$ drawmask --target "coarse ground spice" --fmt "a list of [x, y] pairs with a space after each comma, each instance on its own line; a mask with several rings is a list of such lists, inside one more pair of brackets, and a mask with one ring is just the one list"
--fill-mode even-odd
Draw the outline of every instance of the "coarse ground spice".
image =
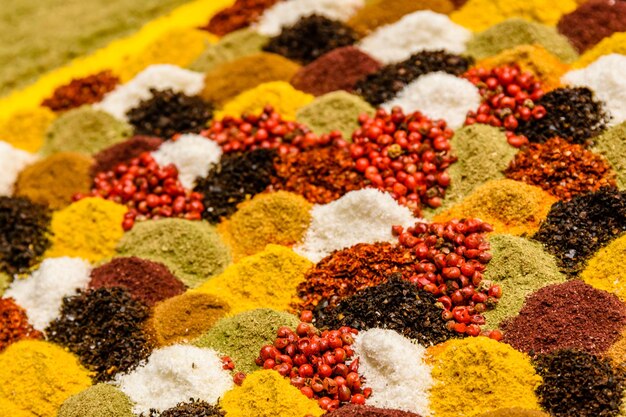
[[567, 417], [571, 416], [592, 417], [605, 417], [617, 415], [622, 401], [623, 391], [626, 385], [626, 375], [622, 369], [613, 368], [610, 360], [599, 358], [592, 354], [567, 350], [562, 350], [549, 355], [541, 355], [535, 361], [536, 370], [543, 378], [543, 382], [537, 390], [541, 405], [554, 417]]
[[616, 367], [621, 367], [626, 366], [626, 329], [624, 329], [621, 335], [617, 341], [611, 345], [611, 346], [607, 351], [603, 353], [602, 357], [606, 357], [611, 359], [614, 363]]
[[411, 412], [385, 408], [379, 408], [362, 405], [348, 404], [326, 414], [325, 417], [420, 417], [419, 415]]
[[0, 298], [0, 353], [11, 344], [23, 339], [43, 339], [43, 334], [37, 330], [29, 323], [26, 311], [20, 306], [16, 304], [14, 299], [10, 298]]
[[356, 83], [354, 91], [371, 104], [377, 106], [394, 98], [405, 86], [424, 74], [441, 71], [454, 75], [462, 75], [474, 61], [470, 58], [463, 57], [441, 50], [430, 51], [426, 50], [415, 53], [403, 61], [387, 65], [372, 73]]
[[546, 217], [556, 199], [538, 187], [507, 179], [489, 181], [477, 188], [461, 201], [433, 217], [433, 221], [442, 222], [456, 218], [460, 219], [470, 217], [477, 218], [492, 225], [496, 232], [517, 235], [531, 234], [538, 230], [541, 223]]
[[150, 307], [160, 301], [182, 294], [185, 290], [185, 285], [172, 274], [163, 264], [135, 257], [120, 257], [113, 260], [92, 270], [89, 285], [91, 289], [120, 287], [124, 289], [135, 299]]
[[[181, 403], [160, 413], [157, 410], [151, 409], [148, 417], [224, 417], [225, 413], [219, 406], [210, 404], [204, 401], [191, 399], [189, 402]], [[140, 417], [144, 417], [147, 415], [141, 414]]]
[[91, 178], [90, 171], [94, 160], [90, 157], [83, 154], [71, 152], [59, 152], [36, 162], [21, 171], [15, 185], [15, 195], [28, 198], [35, 203], [47, 206], [56, 211], [67, 206], [72, 202], [72, 196], [77, 193], [88, 193], [91, 187]]
[[260, 34], [253, 30], [248, 28], [235, 31], [224, 36], [217, 43], [209, 45], [195, 61], [189, 65], [189, 69], [195, 71], [204, 73], [208, 72], [225, 63], [245, 56], [251, 54], [261, 52], [262, 48], [267, 42], [269, 38]]
[[131, 400], [125, 394], [115, 387], [109, 384], [103, 383], [99, 383], [70, 397], [63, 403], [59, 409], [57, 417], [133, 417]]
[[236, 0], [233, 5], [224, 9], [213, 15], [206, 26], [202, 28], [218, 36], [223, 36], [236, 30], [244, 28], [257, 21], [266, 9], [272, 6], [280, 0]]
[[484, 274], [484, 279], [499, 285], [502, 290], [502, 295], [495, 307], [484, 312], [487, 328], [496, 329], [504, 320], [517, 316], [522, 307], [527, 296], [545, 286], [564, 282], [566, 278], [561, 274], [554, 258], [545, 252], [541, 244], [525, 238], [503, 234], [496, 234], [489, 237], [491, 248], [492, 258]]
[[194, 288], [212, 276], [221, 273], [231, 261], [230, 251], [218, 234], [214, 227], [203, 221], [193, 221], [181, 219], [160, 219], [140, 222], [120, 240], [117, 251], [121, 256], [135, 256], [164, 264], [179, 279], [190, 288]]
[[[596, 354], [606, 351], [619, 337], [626, 324], [626, 305], [619, 300], [617, 296], [594, 288], [580, 280], [571, 280], [564, 283], [543, 287], [528, 297], [518, 316], [502, 324], [505, 331], [503, 340], [518, 350], [530, 353], [548, 353], [563, 349], [574, 349]], [[603, 309], [597, 309], [600, 304]]]
[[24, 197], [6, 197], [0, 196], [0, 270], [9, 274], [24, 273], [37, 264], [50, 245], [50, 212], [46, 207], [33, 203]]
[[31, 152], [37, 152], [43, 144], [45, 135], [48, 128], [57, 117], [53, 111], [43, 107], [36, 107], [32, 109], [19, 111], [0, 121], [0, 140], [7, 142], [16, 148]]
[[539, 144], [533, 143], [519, 152], [511, 162], [505, 172], [505, 177], [540, 187], [561, 200], [568, 200], [577, 195], [592, 191], [596, 191], [603, 187], [612, 187], [616, 185], [615, 174], [603, 156], [594, 153], [578, 144], [572, 144], [561, 138], [556, 137]]
[[618, 296], [622, 301], [626, 301], [626, 286], [622, 279], [622, 267], [621, 262], [626, 254], [626, 235], [623, 235], [618, 238], [599, 250], [588, 262], [585, 268], [581, 273], [580, 278], [593, 287], [610, 292]]
[[532, 238], [544, 244], [547, 251], [554, 255], [563, 271], [569, 275], [574, 276], [584, 269], [585, 262], [603, 247], [626, 231], [626, 193], [609, 188], [604, 188], [595, 192], [577, 196], [567, 202], [558, 202], [552, 206], [548, 215], [538, 232]]
[[280, 55], [264, 52], [249, 55], [230, 61], [218, 66], [205, 74], [204, 88], [200, 95], [203, 99], [214, 103], [219, 106], [241, 93], [260, 84], [273, 81], [290, 81], [300, 68], [299, 65]]
[[149, 325], [157, 345], [162, 346], [178, 343], [188, 343], [208, 330], [221, 318], [230, 311], [229, 305], [220, 297], [207, 294], [186, 292], [185, 293], [158, 303], [153, 309]]
[[318, 96], [338, 90], [352, 91], [358, 81], [381, 68], [381, 64], [376, 60], [354, 46], [345, 46], [331, 51], [321, 56], [314, 61], [298, 70], [291, 80], [291, 84], [299, 90]]
[[311, 220], [310, 212], [312, 205], [301, 196], [285, 191], [278, 191], [269, 193], [260, 194], [240, 205], [237, 211], [226, 221], [219, 225], [219, 229], [231, 246], [235, 260], [260, 252], [270, 243], [287, 246], [291, 246], [300, 242]]
[[515, 350], [507, 345], [486, 337], [473, 337], [453, 340], [447, 343], [444, 350], [434, 358], [433, 373], [435, 384], [431, 391], [431, 406], [435, 415], [443, 417], [456, 417], [460, 415], [473, 416], [480, 413], [506, 407], [519, 407], [540, 410], [535, 391], [543, 379], [535, 372], [528, 356]]
[[12, 196], [14, 193], [14, 186], [20, 172], [24, 170], [28, 165], [32, 164], [39, 159], [38, 155], [32, 154], [17, 148], [4, 141], [0, 140], [0, 165], [3, 169], [3, 174], [0, 178], [0, 196]]
[[600, 135], [594, 138], [594, 142], [593, 151], [604, 156], [616, 173], [616, 181], [617, 187], [621, 190], [626, 188], [626, 158], [623, 157], [626, 155], [626, 121], [609, 129]]
[[93, 156], [95, 161], [90, 172], [94, 176], [100, 172], [105, 172], [113, 170], [118, 164], [127, 162], [132, 159], [138, 157], [143, 153], [157, 150], [163, 142], [161, 138], [146, 136], [135, 136], [123, 142], [114, 145], [99, 152]]
[[284, 325], [295, 329], [299, 322], [298, 318], [286, 312], [280, 312], [269, 309], [257, 309], [241, 313], [237, 315], [219, 320], [214, 326], [195, 341], [194, 345], [205, 348], [211, 348], [230, 357], [235, 365], [235, 370], [248, 373], [260, 369], [255, 362], [259, 354], [259, 350], [264, 344], [273, 344], [278, 329]]
[[518, 407], [512, 408], [501, 408], [494, 411], [483, 413], [476, 417], [549, 417], [549, 414], [542, 411], [526, 409]]
[[47, 107], [56, 112], [61, 112], [87, 104], [95, 103], [101, 100], [105, 94], [113, 90], [120, 82], [119, 78], [110, 71], [106, 70], [81, 78], [73, 79], [67, 84], [56, 88], [51, 96], [42, 101], [42, 106]]

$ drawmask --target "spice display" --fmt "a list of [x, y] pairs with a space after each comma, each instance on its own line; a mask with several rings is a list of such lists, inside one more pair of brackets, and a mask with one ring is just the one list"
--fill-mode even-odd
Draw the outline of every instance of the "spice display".
[[617, 416], [620, 408], [621, 399], [626, 381], [626, 376], [623, 370], [613, 368], [609, 360], [599, 358], [591, 354], [567, 350], [563, 350], [550, 355], [539, 356], [536, 361], [537, 372], [543, 377], [543, 382], [537, 391], [541, 404], [552, 416], [561, 417], [575, 415], [583, 417], [600, 416]]
[[57, 417], [133, 417], [132, 408], [132, 404], [127, 396], [118, 389], [111, 385], [104, 383], [99, 383], [88, 388], [70, 397], [63, 403], [59, 409]]
[[[193, 401], [178, 404], [174, 407], [167, 410], [159, 414], [155, 409], [155, 417], [222, 417], [226, 416], [219, 406], [212, 405], [204, 401], [197, 400], [191, 400]], [[152, 416], [153, 408], [151, 412], [150, 416]]]
[[390, 228], [395, 225], [406, 227], [413, 225], [416, 221], [409, 209], [399, 205], [390, 194], [373, 189], [366, 189], [348, 193], [335, 201], [327, 204], [314, 206], [311, 212], [312, 219], [301, 244], [295, 247], [297, 252], [314, 262], [318, 262], [336, 250], [348, 248], [359, 243], [392, 242], [396, 240]]
[[465, 198], [445, 211], [438, 214], [432, 219], [436, 221], [445, 221], [451, 219], [473, 217], [481, 219], [493, 226], [495, 232], [516, 235], [532, 234], [537, 231], [549, 212], [556, 199], [538, 187], [507, 179], [489, 181], [478, 187]]
[[157, 150], [163, 142], [161, 138], [142, 136], [135, 136], [123, 142], [114, 145], [99, 152], [93, 156], [94, 162], [91, 170], [92, 176], [96, 176], [97, 173], [111, 171], [119, 164], [127, 162], [134, 158], [139, 157], [142, 153]]
[[231, 307], [231, 312], [236, 313], [263, 307], [278, 310], [288, 310], [297, 287], [304, 279], [304, 274], [313, 265], [308, 260], [294, 253], [291, 249], [276, 245], [268, 245], [265, 249], [251, 256], [243, 258], [227, 268], [223, 273], [212, 278], [199, 287], [198, 291], [220, 297]]
[[626, 365], [626, 338], [624, 337], [626, 332], [626, 327], [622, 332], [622, 333], [618, 340], [614, 343], [611, 346], [602, 356], [611, 359], [615, 365], [620, 367]]
[[10, 144], [6, 142], [0, 141], [0, 166], [2, 166], [3, 174], [0, 178], [0, 196], [9, 196], [13, 195], [15, 183], [20, 173], [23, 169], [37, 160], [37, 157], [27, 152], [14, 147]]
[[56, 417], [58, 409], [67, 398], [87, 388], [91, 385], [89, 374], [79, 363], [76, 357], [62, 348], [49, 342], [30, 340], [23, 340], [10, 346], [0, 354], [0, 398], [10, 401], [18, 408], [31, 415], [46, 417]]
[[431, 391], [431, 407], [436, 416], [455, 417], [459, 415], [472, 415], [507, 407], [517, 407], [539, 410], [538, 400], [534, 391], [543, 380], [533, 368], [527, 355], [516, 351], [510, 346], [485, 337], [478, 337], [449, 341], [441, 353], [435, 357], [432, 374], [435, 383]]
[[501, 408], [494, 411], [490, 411], [485, 413], [480, 414], [478, 417], [549, 417], [549, 414], [542, 411], [526, 409], [518, 407], [511, 408]]
[[588, 262], [584, 270], [582, 271], [580, 276], [582, 280], [596, 288], [613, 293], [626, 302], [626, 287], [621, 281], [621, 266], [619, 261], [626, 252], [626, 237], [621, 236], [597, 252]]
[[82, 258], [92, 262], [97, 262], [113, 255], [118, 241], [123, 236], [122, 221], [127, 208], [117, 203], [99, 198], [92, 197], [73, 203], [69, 206], [53, 214], [50, 229], [53, 235], [51, 239], [52, 245], [45, 253], [46, 257], [72, 256]]
[[91, 184], [90, 170], [94, 159], [79, 153], [67, 152], [59, 152], [33, 163], [21, 171], [15, 184], [15, 195], [25, 197], [35, 203], [43, 205], [55, 210], [68, 206], [72, 201], [72, 196], [76, 193], [85, 193], [89, 191]]
[[56, 89], [51, 96], [42, 101], [42, 106], [47, 107], [56, 112], [66, 111], [87, 104], [95, 103], [101, 100], [105, 94], [113, 90], [121, 80], [110, 71], [103, 71], [83, 78], [74, 79], [69, 83]]
[[345, 46], [333, 50], [321, 56], [307, 65], [299, 69], [291, 79], [291, 84], [300, 91], [319, 96], [338, 90], [352, 91], [358, 81], [379, 70], [382, 66], [379, 62], [354, 46]]
[[91, 272], [91, 279], [88, 284], [91, 289], [120, 287], [126, 290], [132, 298], [139, 301], [147, 306], [153, 306], [158, 302], [182, 294], [185, 290], [184, 284], [179, 280], [162, 264], [135, 257], [128, 257], [124, 258], [115, 258], [109, 262], [95, 268]]
[[0, 196], [0, 270], [10, 274], [27, 272], [32, 267], [38, 263], [40, 258], [50, 245], [49, 233], [50, 221], [50, 212], [43, 206], [36, 204], [25, 198], [19, 197], [6, 197]]
[[621, 190], [626, 188], [626, 162], [623, 157], [626, 153], [626, 141], [623, 140], [626, 138], [626, 123], [622, 123], [609, 129], [600, 135], [594, 138], [594, 145], [592, 149], [594, 152], [602, 155], [613, 169], [616, 175], [616, 185]]
[[204, 88], [200, 95], [205, 100], [221, 106], [239, 94], [260, 84], [273, 81], [289, 81], [300, 68], [298, 64], [277, 54], [264, 52], [244, 56], [224, 63], [206, 73], [204, 80]]
[[0, 272], [0, 298], [4, 293], [6, 289], [10, 284], [12, 280], [12, 277], [7, 274], [3, 272]]
[[219, 297], [207, 294], [187, 292], [181, 295], [160, 302], [153, 309], [150, 326], [157, 344], [161, 346], [177, 343], [186, 343], [196, 338], [211, 328], [216, 322], [230, 311], [228, 304]]
[[28, 321], [27, 313], [23, 308], [16, 304], [12, 298], [0, 298], [0, 353], [11, 344], [24, 339], [39, 339], [43, 338], [43, 334], [34, 328]]
[[623, 55], [625, 51], [623, 42], [626, 36], [623, 32], [617, 32], [604, 39], [580, 56], [580, 59], [574, 63], [574, 68], [584, 68], [589, 66], [594, 62], [599, 60], [603, 57], [615, 54]]
[[89, 281], [90, 265], [80, 258], [49, 258], [42, 262], [38, 269], [25, 279], [14, 280], [5, 292], [3, 297], [12, 297], [18, 305], [25, 309], [28, 315], [29, 321], [36, 330], [43, 331], [51, 321], [58, 317], [64, 297], [73, 295], [77, 289], [86, 288]]
[[433, 72], [443, 72], [455, 75], [461, 75], [467, 70], [473, 61], [471, 59], [450, 53], [443, 50], [424, 50], [413, 54], [405, 60], [397, 63], [387, 65], [357, 82], [355, 86], [355, 92], [360, 95], [372, 105], [376, 106], [393, 99], [405, 86], [423, 75]]
[[452, 53], [459, 54], [465, 52], [465, 43], [471, 38], [471, 32], [465, 28], [451, 21], [448, 16], [427, 10], [410, 13], [406, 15], [396, 22], [378, 28], [359, 42], [357, 46], [374, 58], [385, 64], [401, 61], [407, 59], [413, 54], [422, 50], [435, 50], [442, 49]]
[[567, 202], [558, 202], [552, 206], [540, 229], [533, 237], [544, 245], [549, 253], [554, 255], [563, 271], [572, 276], [578, 274], [584, 267], [585, 262], [604, 246], [626, 231], [626, 195], [613, 189], [605, 188], [598, 191], [578, 196]]
[[202, 218], [212, 223], [218, 223], [221, 218], [229, 216], [235, 212], [238, 204], [266, 189], [274, 175], [275, 170], [273, 161], [275, 156], [274, 150], [260, 149], [223, 155], [219, 162], [211, 168], [205, 178], [198, 178], [194, 191], [203, 195], [203, 202], [205, 209], [202, 213]]
[[130, 373], [118, 376], [115, 382], [134, 404], [133, 409], [134, 414], [149, 413], [151, 408], [163, 411], [191, 398], [202, 400], [214, 405], [233, 385], [232, 379], [227, 371], [223, 370], [221, 362], [217, 353], [210, 349], [203, 349], [192, 346], [177, 345], [156, 349], [144, 364]]
[[83, 106], [78, 108], [67, 111], [54, 121], [47, 130], [44, 143], [40, 151], [42, 155], [47, 156], [57, 152], [76, 152], [90, 155], [98, 152], [116, 143], [122, 142], [132, 135], [132, 127], [126, 123], [117, 120], [107, 113], [93, 109], [89, 106]]
[[257, 21], [266, 9], [272, 6], [280, 0], [236, 0], [233, 5], [218, 12], [210, 19], [205, 29], [210, 32], [219, 36], [223, 36], [238, 29], [244, 28]]
[[219, 39], [218, 42], [207, 46], [205, 50], [193, 63], [188, 66], [190, 70], [204, 73], [209, 72], [226, 63], [243, 57], [249, 55], [261, 52], [262, 48], [267, 42], [269, 38], [260, 34], [253, 30], [249, 29], [241, 29], [230, 33]]
[[[423, 346], [414, 343], [393, 330], [373, 329], [358, 334], [354, 346], [355, 355], [359, 361], [359, 372], [363, 375], [368, 387], [372, 389], [372, 394], [367, 400], [367, 405], [385, 408], [395, 408], [416, 413], [425, 416], [432, 414], [429, 405], [429, 391], [433, 383], [430, 367], [424, 363], [424, 357], [426, 350]], [[397, 358], [403, 358], [400, 362]]]
[[421, 76], [403, 88], [394, 99], [383, 104], [388, 111], [397, 105], [407, 112], [419, 111], [431, 119], [442, 119], [453, 129], [461, 127], [465, 120], [467, 112], [478, 107], [481, 102], [481, 97], [477, 88], [470, 81], [442, 72], [435, 72]]
[[231, 317], [221, 319], [209, 330], [195, 341], [194, 345], [205, 348], [212, 348], [231, 358], [235, 366], [234, 370], [248, 373], [260, 369], [254, 360], [258, 357], [260, 346], [273, 343], [277, 330], [285, 325], [295, 329], [299, 322], [294, 315], [263, 308], [244, 312]]
[[118, 254], [122, 256], [135, 256], [164, 264], [169, 270], [187, 286], [193, 288], [199, 285], [211, 276], [221, 273], [232, 260], [228, 249], [221, 239], [214, 227], [202, 221], [192, 221], [181, 219], [161, 219], [139, 223], [121, 239], [117, 247]]
[[467, 54], [479, 60], [494, 56], [506, 50], [522, 45], [539, 45], [565, 63], [570, 63], [576, 60], [578, 56], [575, 50], [566, 37], [560, 34], [554, 27], [530, 21], [520, 18], [511, 18], [495, 25], [475, 35], [467, 44]]
[[271, 243], [286, 246], [291, 246], [301, 241], [311, 220], [310, 212], [312, 205], [299, 195], [283, 191], [260, 194], [239, 206], [238, 210], [232, 215], [230, 219], [220, 225], [228, 240], [231, 244], [235, 260], [257, 253], [263, 250], [266, 245]]
[[502, 295], [494, 308], [484, 313], [487, 327], [495, 329], [505, 320], [517, 316], [521, 309], [527, 296], [541, 288], [548, 285], [561, 283], [565, 281], [565, 276], [561, 274], [554, 258], [545, 252], [540, 243], [531, 241], [525, 238], [503, 234], [489, 236], [489, 241], [491, 248], [492, 258], [484, 274], [484, 280], [498, 284], [502, 290]]
[[55, 113], [48, 109], [43, 107], [37, 107], [33, 109], [18, 111], [10, 117], [0, 119], [0, 140], [5, 141], [16, 148], [31, 152], [37, 152], [41, 147], [44, 141], [45, 133], [56, 117]]
[[375, 407], [362, 405], [350, 404], [351, 405], [346, 405], [325, 415], [328, 417], [420, 417], [417, 414], [410, 412], [393, 409]]

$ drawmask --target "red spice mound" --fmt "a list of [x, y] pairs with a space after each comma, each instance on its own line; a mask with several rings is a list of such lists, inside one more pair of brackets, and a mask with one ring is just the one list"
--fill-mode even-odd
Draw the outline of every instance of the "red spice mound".
[[118, 164], [126, 162], [140, 155], [145, 152], [150, 152], [158, 149], [163, 142], [161, 138], [145, 136], [134, 136], [128, 140], [114, 145], [98, 153], [94, 156], [95, 162], [92, 169], [92, 177], [98, 173], [113, 170]]
[[0, 299], [0, 352], [11, 344], [23, 339], [43, 339], [43, 334], [35, 329], [29, 324], [27, 315], [25, 310], [14, 302], [12, 298]]
[[244, 28], [257, 21], [266, 9], [272, 6], [280, 0], [237, 0], [232, 6], [224, 9], [214, 15], [206, 26], [200, 28], [219, 36], [223, 36], [236, 30]]
[[419, 415], [411, 412], [392, 409], [385, 409], [368, 406], [350, 404], [333, 411], [325, 415], [325, 417], [420, 417]]
[[503, 341], [509, 344], [519, 351], [537, 354], [550, 353], [558, 350], [569, 349], [584, 351], [593, 354], [599, 354], [605, 351], [618, 339], [626, 324], [626, 305], [613, 294], [594, 288], [580, 280], [572, 280], [565, 283], [546, 286], [528, 297], [519, 315], [503, 324], [505, 332]]
[[42, 105], [49, 108], [54, 111], [64, 111], [84, 105], [99, 102], [103, 98], [105, 94], [113, 90], [121, 80], [109, 71], [103, 71], [83, 78], [74, 79], [68, 84], [57, 88], [49, 98], [43, 100]]

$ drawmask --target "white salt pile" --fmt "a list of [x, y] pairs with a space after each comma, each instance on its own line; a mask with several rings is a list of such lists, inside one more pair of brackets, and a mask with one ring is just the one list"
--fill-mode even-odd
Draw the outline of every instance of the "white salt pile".
[[28, 165], [32, 164], [37, 160], [36, 156], [25, 151], [16, 148], [6, 142], [0, 141], [0, 167], [2, 167], [2, 174], [0, 177], [0, 196], [12, 196], [14, 189], [14, 185], [20, 172]]

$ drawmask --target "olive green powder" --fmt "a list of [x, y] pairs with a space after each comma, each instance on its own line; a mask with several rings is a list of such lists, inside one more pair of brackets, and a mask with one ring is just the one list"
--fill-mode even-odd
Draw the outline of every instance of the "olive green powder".
[[235, 370], [248, 373], [259, 369], [255, 362], [263, 345], [273, 343], [278, 329], [282, 326], [288, 326], [295, 329], [299, 322], [298, 318], [291, 314], [270, 309], [257, 309], [244, 312], [237, 315], [219, 320], [214, 327], [197, 339], [193, 344], [199, 347], [211, 348], [231, 358], [235, 365]]
[[0, 272], [0, 297], [2, 297], [5, 291], [8, 287], [11, 282], [10, 276], [3, 272]]
[[57, 416], [60, 417], [133, 417], [132, 404], [130, 400], [123, 392], [111, 385], [103, 383], [100, 383], [68, 398], [60, 407]]
[[593, 151], [603, 155], [607, 160], [616, 173], [617, 177], [616, 179], [618, 188], [622, 190], [626, 189], [626, 121], [610, 129], [603, 134], [594, 138], [595, 145]]

